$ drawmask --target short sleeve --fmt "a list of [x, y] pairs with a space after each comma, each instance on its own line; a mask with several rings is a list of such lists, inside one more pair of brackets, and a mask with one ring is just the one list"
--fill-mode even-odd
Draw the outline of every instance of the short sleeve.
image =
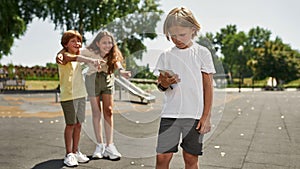
[[160, 55], [156, 64], [156, 66], [154, 70], [154, 74], [158, 74], [157, 75], [159, 74], [159, 70], [164, 70], [165, 68], [166, 53], [165, 52]]
[[216, 73], [212, 57], [211, 53], [207, 48], [203, 47], [202, 48], [200, 52], [200, 58], [201, 72], [203, 72], [207, 73], [212, 74]]

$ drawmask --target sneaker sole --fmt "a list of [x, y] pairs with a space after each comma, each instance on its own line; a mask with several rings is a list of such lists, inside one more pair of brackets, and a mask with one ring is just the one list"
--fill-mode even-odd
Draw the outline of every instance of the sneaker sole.
[[103, 156], [103, 158], [113, 161], [118, 161], [122, 158], [117, 156], [114, 158], [112, 158], [112, 157], [108, 155], [109, 156]]
[[94, 156], [93, 154], [92, 159], [97, 159], [95, 160], [99, 159], [103, 159], [105, 157], [101, 156]]
[[78, 161], [78, 163], [88, 163], [90, 160], [86, 161], [82, 161], [84, 162], [81, 161]]
[[70, 168], [74, 168], [79, 166], [77, 165], [70, 166], [64, 163], [64, 166], [66, 166]]

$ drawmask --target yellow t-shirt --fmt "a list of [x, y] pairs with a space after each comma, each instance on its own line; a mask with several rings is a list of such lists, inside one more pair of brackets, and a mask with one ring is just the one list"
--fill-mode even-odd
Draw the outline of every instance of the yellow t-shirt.
[[65, 65], [58, 64], [59, 75], [60, 83], [60, 89], [61, 93], [60, 95], [61, 101], [66, 101], [84, 97], [88, 96], [87, 95], [84, 81], [83, 79], [82, 70], [81, 66], [79, 62], [69, 62]]

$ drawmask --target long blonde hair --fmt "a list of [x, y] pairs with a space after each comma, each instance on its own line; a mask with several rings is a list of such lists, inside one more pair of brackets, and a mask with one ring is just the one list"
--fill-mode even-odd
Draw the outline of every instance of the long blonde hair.
[[107, 58], [108, 71], [109, 74], [113, 73], [115, 69], [116, 64], [118, 61], [121, 62], [123, 61], [123, 57], [121, 52], [119, 49], [113, 36], [112, 33], [111, 33], [107, 31], [102, 31], [97, 34], [97, 35], [89, 46], [87, 46], [87, 49], [92, 51], [100, 55], [100, 50], [96, 43], [100, 41], [104, 36], [108, 36], [112, 39], [113, 45], [113, 46], [109, 52], [103, 57], [106, 58]]

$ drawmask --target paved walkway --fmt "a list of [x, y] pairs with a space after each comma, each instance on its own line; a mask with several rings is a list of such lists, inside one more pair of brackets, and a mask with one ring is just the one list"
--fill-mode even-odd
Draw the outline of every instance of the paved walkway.
[[[267, 91], [249, 91], [240, 93], [233, 91], [222, 92], [216, 91], [213, 116], [214, 131], [205, 138], [204, 156], [199, 158], [200, 169], [300, 169], [300, 93], [296, 91], [275, 92]], [[28, 94], [24, 95], [0, 95], [0, 123], [1, 127], [0, 136], [0, 169], [25, 169], [29, 168], [40, 169], [53, 169], [68, 168], [63, 166], [64, 146], [63, 134], [64, 120], [59, 103], [55, 103], [55, 97], [50, 94]], [[120, 161], [112, 161], [104, 159], [98, 160], [92, 160], [86, 164], [81, 164], [77, 169], [153, 169], [155, 165], [155, 145], [159, 114], [162, 100], [160, 93], [155, 93], [158, 98], [156, 102], [147, 105], [143, 104], [131, 103], [127, 101], [116, 101], [114, 118], [115, 122], [115, 141], [118, 148], [124, 156]], [[84, 125], [80, 145], [81, 151], [91, 157], [95, 147], [93, 135], [90, 122], [91, 118], [89, 106], [87, 104], [87, 121]], [[184, 169], [181, 153], [177, 153], [172, 160], [171, 169]]]

